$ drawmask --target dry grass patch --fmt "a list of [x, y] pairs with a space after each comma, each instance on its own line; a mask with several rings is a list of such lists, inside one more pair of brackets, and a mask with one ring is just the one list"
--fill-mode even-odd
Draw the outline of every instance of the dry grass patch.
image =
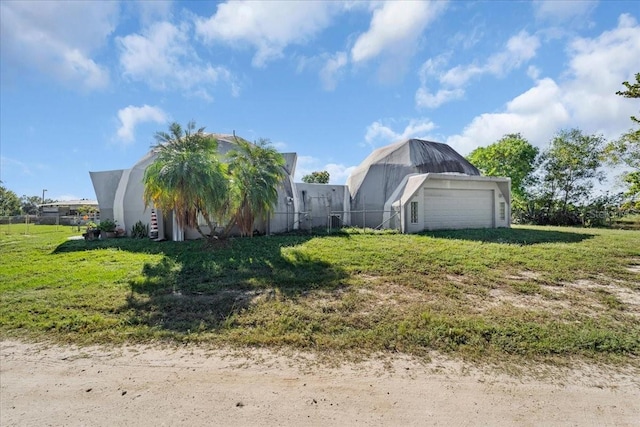
[[[629, 263], [627, 270], [633, 273], [638, 274], [640, 275], [640, 258], [632, 258]], [[637, 279], [640, 281], [640, 278]]]
[[[334, 355], [353, 352], [362, 354], [399, 353], [422, 357], [437, 352], [484, 361], [535, 359], [637, 361], [640, 354], [640, 323], [638, 319], [638, 276], [626, 268], [639, 257], [640, 231], [528, 227], [495, 230], [465, 230], [407, 235], [347, 231], [330, 235], [291, 235], [236, 239], [215, 248], [198, 242], [151, 242], [147, 240], [117, 239], [90, 242], [66, 240], [70, 233], [49, 231], [27, 237], [20, 234], [0, 235], [0, 331], [4, 336], [83, 343], [153, 342], [204, 343], [214, 346], [311, 350]], [[31, 230], [54, 230], [37, 226]]]
[[581, 296], [583, 299], [590, 300], [604, 309], [610, 309], [619, 310], [634, 316], [640, 316], [640, 285], [633, 289], [622, 284], [616, 285], [614, 280], [605, 284], [597, 282], [593, 280], [584, 279], [578, 281], [562, 283], [563, 290], [576, 296]]
[[518, 293], [517, 294], [497, 288], [489, 291], [489, 298], [483, 300], [476, 297], [474, 301], [482, 311], [504, 304], [524, 309], [533, 310], [542, 310], [550, 312], [555, 312], [558, 310], [567, 310], [571, 307], [568, 301], [557, 299], [550, 299], [538, 294], [534, 294], [530, 295], [526, 294]]

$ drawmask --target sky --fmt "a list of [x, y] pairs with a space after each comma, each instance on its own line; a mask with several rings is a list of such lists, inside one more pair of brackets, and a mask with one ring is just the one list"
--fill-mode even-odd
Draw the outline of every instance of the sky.
[[463, 155], [499, 140], [505, 134], [518, 132], [542, 150], [559, 130], [574, 128], [612, 140], [631, 127], [630, 115], [639, 114], [638, 101], [615, 95], [640, 69], [640, 5], [634, 1], [325, 1], [234, 1], [230, 2], [184, 1], [4, 1], [0, 2], [0, 181], [19, 196], [44, 195], [55, 200], [96, 199], [89, 172], [130, 168], [152, 148], [155, 132], [166, 130], [171, 122], [185, 124], [191, 120], [211, 133], [235, 133], [250, 141], [267, 137], [280, 152], [298, 152], [297, 179], [315, 170], [329, 170], [332, 183], [343, 184], [351, 171], [375, 149], [411, 137], [446, 143]]

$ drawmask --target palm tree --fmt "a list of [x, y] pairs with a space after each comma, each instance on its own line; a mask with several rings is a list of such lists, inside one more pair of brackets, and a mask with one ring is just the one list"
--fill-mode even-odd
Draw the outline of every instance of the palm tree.
[[227, 154], [229, 172], [231, 179], [231, 190], [235, 215], [227, 228], [227, 233], [234, 224], [238, 224], [242, 236], [253, 235], [254, 224], [256, 219], [267, 219], [277, 202], [278, 188], [285, 176], [284, 166], [285, 162], [284, 157], [271, 146], [269, 140], [261, 139], [254, 144], [239, 138], [235, 138], [237, 146]]
[[156, 159], [144, 172], [144, 199], [147, 206], [151, 203], [157, 208], [165, 212], [173, 210], [177, 224], [183, 228], [195, 228], [203, 237], [207, 237], [200, 228], [198, 222], [198, 214], [202, 214], [213, 233], [214, 228], [210, 217], [223, 215], [228, 206], [228, 182], [226, 178], [226, 166], [219, 161], [217, 151], [217, 140], [204, 132], [204, 127], [196, 130], [195, 122], [191, 121], [184, 130], [178, 123], [172, 123], [169, 127], [169, 133], [157, 132], [155, 136], [157, 143], [154, 147], [157, 153]]

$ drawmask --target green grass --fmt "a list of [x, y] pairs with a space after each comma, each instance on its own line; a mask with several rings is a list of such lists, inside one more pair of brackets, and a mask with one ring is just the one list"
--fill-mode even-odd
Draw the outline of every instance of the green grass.
[[634, 230], [640, 230], [640, 214], [633, 214], [631, 215], [627, 215], [623, 217], [618, 217], [613, 219], [611, 223], [611, 227], [614, 228]]
[[226, 244], [208, 246], [202, 242], [157, 242], [124, 238], [100, 241], [66, 240], [69, 235], [80, 235], [68, 227], [30, 225], [27, 233], [23, 225], [1, 225], [0, 230], [0, 329], [3, 337], [78, 343], [194, 342], [222, 346], [312, 349], [327, 353], [364, 354], [400, 352], [421, 357], [434, 350], [469, 359], [495, 361], [519, 358], [568, 361], [578, 359], [638, 364], [640, 352], [640, 276], [631, 266], [640, 264], [640, 232], [628, 230], [527, 227], [509, 229], [438, 232], [410, 235], [349, 230], [329, 235], [292, 235], [235, 239]]

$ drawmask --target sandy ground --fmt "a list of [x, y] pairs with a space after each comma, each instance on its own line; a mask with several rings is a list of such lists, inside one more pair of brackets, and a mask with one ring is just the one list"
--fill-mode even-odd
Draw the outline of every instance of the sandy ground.
[[640, 379], [637, 371], [612, 371], [601, 367], [585, 366], [572, 370], [546, 369], [541, 379], [528, 375], [510, 376], [439, 358], [423, 364], [403, 357], [346, 364], [336, 368], [318, 362], [310, 355], [284, 355], [261, 351], [244, 354], [199, 348], [120, 347], [111, 349], [99, 347], [81, 348], [30, 344], [4, 340], [0, 348], [0, 426], [46, 426], [150, 426], [189, 425], [252, 426], [357, 425], [378, 426], [441, 425], [446, 426], [485, 425], [640, 426]]

